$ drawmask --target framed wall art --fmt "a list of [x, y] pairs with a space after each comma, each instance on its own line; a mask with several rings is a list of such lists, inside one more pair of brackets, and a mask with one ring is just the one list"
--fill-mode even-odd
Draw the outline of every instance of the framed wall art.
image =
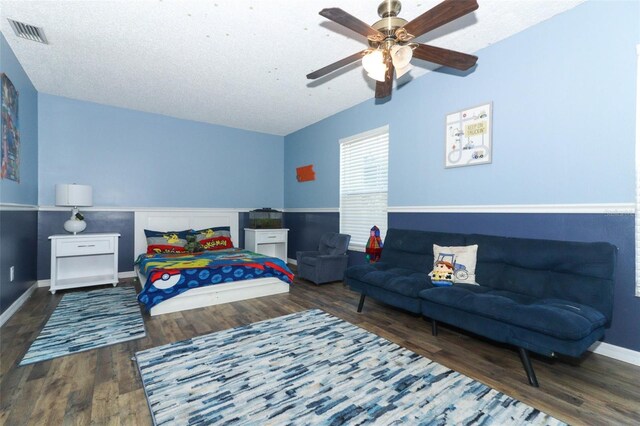
[[303, 166], [296, 168], [296, 177], [299, 183], [300, 182], [304, 182], [311, 181], [315, 180], [315, 172], [313, 169], [313, 165], [306, 165], [308, 166]]
[[19, 182], [20, 148], [20, 143], [18, 113], [18, 93], [14, 86], [5, 73], [0, 74], [0, 96], [1, 104], [0, 108], [1, 118], [1, 127], [0, 134], [1, 138], [0, 155], [0, 178], [4, 179], [8, 179]]
[[450, 168], [491, 163], [492, 159], [492, 102], [446, 115], [445, 158], [445, 168]]

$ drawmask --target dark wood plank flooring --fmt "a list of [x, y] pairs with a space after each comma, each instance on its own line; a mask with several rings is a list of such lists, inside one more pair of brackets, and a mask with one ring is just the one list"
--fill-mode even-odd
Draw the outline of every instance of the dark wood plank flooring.
[[[317, 286], [305, 281], [296, 281], [289, 294], [266, 297], [155, 317], [144, 316], [147, 334], [145, 338], [22, 367], [16, 366], [65, 293], [49, 294], [45, 288], [40, 288], [0, 330], [0, 424], [12, 425], [35, 424], [75, 424], [144, 425], [152, 423], [137, 369], [131, 358], [136, 351], [208, 333], [312, 308], [319, 308], [488, 385], [571, 424], [640, 424], [640, 368], [589, 352], [580, 359], [551, 360], [535, 356], [532, 360], [541, 386], [537, 389], [529, 386], [517, 353], [513, 348], [498, 345], [444, 325], [440, 327], [438, 337], [432, 337], [430, 323], [420, 318], [367, 298], [362, 315], [355, 312], [359, 296], [340, 283]], [[120, 285], [135, 285], [131, 280], [124, 280]]]

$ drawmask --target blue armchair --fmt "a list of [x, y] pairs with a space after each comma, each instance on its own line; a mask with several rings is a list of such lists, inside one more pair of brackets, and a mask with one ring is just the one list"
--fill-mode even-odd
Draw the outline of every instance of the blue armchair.
[[348, 258], [347, 251], [351, 236], [346, 234], [332, 233], [326, 233], [321, 236], [318, 250], [314, 251], [299, 251], [296, 253], [297, 263], [297, 274], [299, 278], [303, 278], [313, 282], [319, 284], [342, 280], [348, 263]]

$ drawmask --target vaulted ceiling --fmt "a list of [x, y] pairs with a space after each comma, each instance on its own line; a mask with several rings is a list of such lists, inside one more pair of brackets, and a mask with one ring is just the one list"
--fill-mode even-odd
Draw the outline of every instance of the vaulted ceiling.
[[[0, 29], [38, 91], [70, 98], [278, 135], [285, 135], [366, 100], [373, 102], [374, 86], [357, 62], [317, 81], [306, 80], [305, 74], [365, 48], [365, 38], [317, 15], [325, 7], [339, 7], [368, 23], [377, 21], [378, 0], [230, 0], [10, 1], [0, 0]], [[579, 4], [581, 0], [479, 0], [480, 7], [477, 11], [420, 37], [418, 41], [471, 54]], [[17, 37], [8, 22], [8, 18], [43, 28], [49, 44], [45, 45]], [[438, 4], [438, 0], [403, 1], [400, 17], [410, 20]], [[413, 79], [430, 71], [430, 63], [414, 60]]]

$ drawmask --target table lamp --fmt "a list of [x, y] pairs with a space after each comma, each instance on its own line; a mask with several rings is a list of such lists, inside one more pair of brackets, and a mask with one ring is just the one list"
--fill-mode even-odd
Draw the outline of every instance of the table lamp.
[[83, 216], [78, 212], [78, 207], [87, 206], [92, 206], [92, 187], [88, 185], [68, 184], [56, 184], [56, 206], [68, 206], [73, 207], [70, 219], [65, 222], [64, 229], [68, 232], [75, 234], [83, 231], [86, 227], [86, 223]]

